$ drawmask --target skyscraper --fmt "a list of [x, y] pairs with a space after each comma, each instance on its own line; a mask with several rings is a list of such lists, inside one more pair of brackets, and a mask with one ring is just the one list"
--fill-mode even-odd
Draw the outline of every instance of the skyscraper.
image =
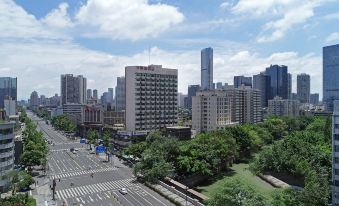
[[223, 87], [223, 83], [221, 82], [217, 82], [216, 85], [216, 89], [222, 89]]
[[11, 99], [17, 101], [17, 78], [5, 77], [0, 77], [0, 108], [4, 108], [4, 101], [6, 98], [7, 97], [11, 97]]
[[191, 109], [192, 107], [192, 97], [195, 96], [196, 96], [196, 94], [200, 89], [200, 85], [189, 85], [188, 88], [187, 103], [187, 108]]
[[318, 105], [319, 103], [319, 93], [313, 93], [311, 94], [310, 95], [310, 103], [314, 105]]
[[333, 101], [335, 100], [339, 100], [339, 48], [339, 44], [335, 45], [329, 46], [323, 48], [323, 101], [325, 105], [325, 109], [330, 112], [333, 111]]
[[271, 85], [269, 99], [273, 99], [276, 96], [282, 97], [284, 99], [288, 99], [288, 70], [287, 66], [281, 65], [282, 66], [276, 65], [271, 65], [270, 67], [266, 68], [265, 74], [269, 76], [270, 76], [270, 81]]
[[238, 76], [234, 76], [234, 88], [237, 88], [241, 86], [242, 85], [247, 86], [252, 88], [252, 77]]
[[66, 75], [61, 75], [61, 99], [62, 105], [72, 103], [84, 104], [86, 103], [87, 81], [82, 75], [74, 76], [72, 75], [74, 74], [64, 74]]
[[265, 73], [259, 73], [261, 74], [254, 75], [253, 78], [253, 88], [259, 90], [261, 93], [261, 105], [262, 107], [266, 107], [268, 106], [268, 102], [270, 93], [270, 84], [271, 86], [270, 80], [270, 76], [263, 74]]
[[126, 88], [126, 129], [130, 131], [147, 130], [145, 131], [156, 130], [170, 126], [176, 125], [178, 118], [177, 114], [178, 110], [177, 103], [177, 90], [178, 84], [177, 80], [178, 74], [178, 69], [170, 69], [164, 68], [160, 65], [150, 65], [148, 66], [128, 66], [125, 68]]
[[87, 89], [87, 99], [92, 99], [92, 89]]
[[107, 101], [109, 103], [113, 103], [113, 99], [114, 95], [113, 88], [108, 88], [108, 92]]
[[95, 89], [93, 91], [93, 99], [98, 100], [98, 91], [99, 90]]
[[39, 106], [39, 97], [37, 92], [35, 91], [33, 91], [30, 96], [30, 106], [34, 108], [35, 107]]
[[339, 205], [339, 154], [339, 123], [339, 102], [338, 100], [334, 100], [330, 103], [333, 105], [331, 105], [333, 110], [332, 125], [331, 132], [332, 130], [332, 181], [332, 205], [334, 206]]
[[288, 73], [288, 99], [292, 99], [292, 74]]
[[202, 90], [206, 90], [213, 89], [213, 49], [211, 48], [206, 48], [202, 50], [201, 51], [201, 86]]
[[117, 77], [117, 84], [115, 88], [115, 101], [116, 111], [121, 111], [125, 110], [126, 106], [126, 102], [125, 99], [126, 95], [125, 84], [125, 77], [123, 76], [121, 77]]
[[297, 90], [298, 100], [299, 98], [300, 103], [309, 103], [310, 101], [310, 76], [307, 74], [304, 73], [302, 74], [297, 75]]

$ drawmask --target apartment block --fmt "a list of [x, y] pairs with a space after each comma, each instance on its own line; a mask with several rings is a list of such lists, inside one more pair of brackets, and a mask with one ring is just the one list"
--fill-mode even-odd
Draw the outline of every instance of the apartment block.
[[126, 88], [126, 129], [129, 131], [152, 130], [156, 130], [177, 124], [177, 97], [178, 77], [178, 73], [177, 69], [170, 69], [164, 68], [160, 65], [151, 65], [147, 66], [128, 66], [125, 68]]
[[300, 103], [298, 100], [284, 99], [280, 98], [282, 97], [276, 97], [272, 100], [269, 100], [268, 103], [268, 115], [287, 116], [294, 117], [299, 116], [299, 109]]
[[242, 123], [256, 123], [262, 121], [261, 96], [259, 90], [253, 89], [242, 85], [238, 88], [229, 88], [221, 90], [199, 91], [196, 96], [192, 98], [192, 128], [198, 132], [220, 129], [233, 124]]

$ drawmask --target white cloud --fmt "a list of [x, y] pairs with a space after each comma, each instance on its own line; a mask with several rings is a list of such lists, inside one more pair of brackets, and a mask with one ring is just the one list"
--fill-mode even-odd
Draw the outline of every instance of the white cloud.
[[272, 42], [280, 39], [284, 37], [288, 31], [295, 27], [308, 21], [312, 17], [314, 16], [314, 9], [320, 6], [328, 0], [307, 1], [293, 0], [262, 0], [258, 1], [250, 0], [240, 0], [236, 5], [232, 7], [232, 12], [235, 14], [246, 15], [250, 18], [257, 17], [255, 18], [264, 17], [270, 19], [263, 27], [262, 31], [257, 38], [257, 41], [262, 43], [265, 42]]
[[61, 28], [65, 28], [74, 26], [67, 12], [67, 10], [69, 6], [68, 4], [64, 2], [59, 5], [59, 7], [53, 10], [44, 17], [41, 21], [45, 24], [50, 27]]
[[76, 16], [77, 23], [85, 27], [90, 26], [96, 28], [96, 32], [88, 31], [87, 36], [92, 37], [108, 37], [112, 39], [124, 39], [137, 40], [149, 37], [155, 37], [168, 29], [173, 25], [180, 23], [184, 20], [184, 15], [175, 7], [160, 3], [154, 4], [149, 4], [147, 0], [88, 0], [86, 4], [82, 6]]
[[0, 0], [0, 37], [5, 38], [20, 38], [24, 39], [39, 38], [43, 38], [56, 39], [63, 38], [63, 36], [49, 31], [45, 29], [41, 23], [32, 15], [27, 13], [24, 9], [17, 5], [11, 0]]
[[328, 43], [339, 42], [339, 32], [334, 32], [332, 33], [327, 37], [325, 41], [327, 42], [325, 43]]
[[[100, 93], [115, 85], [116, 77], [124, 74], [124, 66], [129, 65], [148, 65], [148, 50], [132, 55], [113, 55], [84, 48], [68, 39], [61, 39], [35, 18], [9, 0], [2, 0], [0, 4], [0, 19], [13, 22], [0, 24], [0, 75], [18, 76], [18, 88], [19, 98], [27, 98], [32, 91], [38, 89], [39, 94], [53, 95], [60, 92], [60, 74], [67, 73], [82, 74], [89, 78], [88, 88], [98, 88]], [[275, 53], [268, 56], [263, 56], [243, 47], [237, 47], [225, 41], [215, 52], [214, 70], [215, 82], [219, 81], [233, 83], [233, 75], [250, 75], [257, 74], [271, 64], [284, 64], [289, 66], [289, 71], [294, 75], [306, 70], [311, 74], [312, 80], [312, 91], [319, 91], [321, 87], [321, 57], [311, 54], [302, 56], [294, 52]], [[186, 93], [188, 84], [200, 84], [200, 50], [168, 51], [153, 46], [151, 50], [151, 64], [161, 64], [165, 67], [178, 69], [179, 79], [179, 91]], [[105, 22], [103, 18], [117, 13], [99, 8], [97, 9], [106, 14], [98, 15], [99, 22]], [[169, 7], [162, 4], [150, 5], [145, 1], [138, 0], [137, 3], [143, 2], [145, 7], [151, 7], [152, 12], [154, 6], [158, 9]], [[111, 1], [101, 1], [103, 7], [105, 2], [112, 9]], [[129, 6], [134, 13], [133, 5]], [[142, 18], [146, 18], [144, 14], [140, 14]], [[150, 24], [147, 19], [144, 24]], [[91, 11], [95, 13], [92, 8], [86, 11]], [[174, 11], [178, 12], [175, 8], [171, 7]], [[125, 31], [131, 31], [130, 27]], [[118, 12], [118, 16], [123, 15]], [[133, 39], [137, 37], [129, 36]]]

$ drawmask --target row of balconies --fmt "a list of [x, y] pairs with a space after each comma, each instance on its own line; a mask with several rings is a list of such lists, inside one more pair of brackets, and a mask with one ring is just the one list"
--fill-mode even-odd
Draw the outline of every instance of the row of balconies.
[[14, 144], [12, 141], [11, 143], [5, 144], [1, 144], [0, 146], [0, 150], [3, 149], [5, 149], [10, 148], [14, 146]]

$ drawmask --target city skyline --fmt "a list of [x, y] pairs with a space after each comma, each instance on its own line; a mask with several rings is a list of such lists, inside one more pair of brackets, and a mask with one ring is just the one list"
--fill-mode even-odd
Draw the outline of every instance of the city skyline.
[[[233, 2], [217, 0], [210, 3], [203, 8], [198, 5], [203, 1], [189, 1], [185, 3], [178, 1], [136, 1], [137, 5], [148, 11], [158, 7], [164, 8], [164, 13], [155, 13], [149, 12], [144, 14], [163, 21], [161, 25], [155, 25], [145, 22], [145, 31], [140, 32], [139, 36], [130, 36], [134, 33], [129, 24], [114, 36], [112, 32], [119, 31], [119, 27], [114, 27], [114, 31], [97, 28], [104, 24], [98, 20], [94, 25], [89, 23], [90, 18], [89, 13], [93, 8], [84, 1], [67, 2], [59, 1], [40, 1], [36, 4], [26, 1], [19, 0], [15, 1], [5, 0], [0, 3], [1, 15], [3, 19], [11, 19], [12, 24], [5, 24], [0, 27], [1, 34], [0, 38], [1, 45], [7, 53], [0, 53], [0, 57], [5, 60], [0, 63], [0, 75], [18, 77], [20, 86], [18, 92], [19, 99], [27, 99], [33, 90], [37, 90], [41, 93], [51, 96], [60, 88], [58, 76], [65, 73], [72, 73], [81, 74], [88, 77], [88, 88], [96, 88], [101, 92], [116, 85], [116, 77], [123, 75], [125, 65], [139, 65], [160, 64], [170, 68], [178, 68], [178, 88], [180, 92], [185, 92], [189, 84], [198, 84], [200, 77], [200, 49], [211, 46], [214, 50], [214, 82], [226, 82], [231, 83], [233, 76], [238, 75], [250, 76], [257, 74], [271, 64], [286, 65], [293, 76], [293, 92], [296, 92], [296, 75], [304, 72], [309, 73], [314, 81], [311, 86], [311, 93], [317, 92], [322, 96], [321, 86], [323, 78], [313, 78], [322, 76], [322, 47], [338, 43], [338, 31], [328, 26], [338, 21], [337, 12], [339, 6], [330, 1], [321, 1], [317, 4], [310, 1], [306, 5], [293, 1], [283, 3], [279, 1], [273, 3], [250, 5], [243, 0]], [[305, 14], [299, 21], [287, 21], [288, 15], [299, 15], [288, 10], [292, 7], [297, 8], [299, 14]], [[128, 5], [121, 5], [114, 0], [110, 0], [109, 9], [127, 9]], [[99, 0], [91, 0], [92, 4], [101, 5], [103, 1]], [[270, 14], [270, 10], [275, 10], [275, 14]], [[40, 79], [39, 83], [34, 82], [36, 78]], [[298, 31], [298, 36], [294, 35], [294, 31]], [[309, 38], [302, 38], [306, 33]], [[132, 15], [129, 20], [134, 21]], [[86, 32], [85, 27], [91, 29]], [[156, 31], [153, 36], [150, 32]], [[26, 78], [25, 82], [19, 80]]]

